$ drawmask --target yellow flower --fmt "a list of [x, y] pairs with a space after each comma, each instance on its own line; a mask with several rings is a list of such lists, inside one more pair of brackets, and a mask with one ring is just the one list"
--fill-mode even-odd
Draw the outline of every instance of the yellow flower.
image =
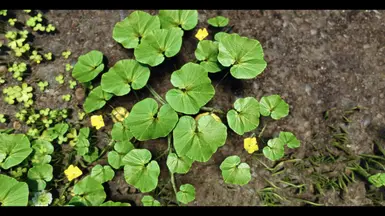
[[259, 148], [257, 144], [257, 141], [255, 137], [251, 137], [253, 138], [245, 138], [244, 141], [244, 147], [246, 151], [250, 154], [254, 153], [256, 150], [257, 152]]
[[70, 165], [64, 172], [69, 181], [71, 181], [76, 178], [77, 178], [82, 175], [82, 171], [76, 166]]
[[113, 122], [122, 122], [127, 116], [128, 118], [129, 113], [126, 108], [122, 107], [115, 107], [117, 108], [113, 109], [111, 113]]
[[106, 125], [104, 123], [103, 116], [101, 115], [94, 115], [92, 116], [91, 117], [91, 125], [95, 127], [98, 130]]
[[[208, 115], [209, 115], [209, 112], [204, 112], [206, 113], [202, 113], [196, 116], [195, 119], [197, 121], [202, 117]], [[218, 116], [213, 113], [210, 114], [217, 122], [221, 122], [221, 120]]]
[[202, 28], [204, 29], [199, 29], [196, 35], [195, 36], [197, 39], [201, 41], [202, 40], [208, 36], [208, 32], [206, 28]]

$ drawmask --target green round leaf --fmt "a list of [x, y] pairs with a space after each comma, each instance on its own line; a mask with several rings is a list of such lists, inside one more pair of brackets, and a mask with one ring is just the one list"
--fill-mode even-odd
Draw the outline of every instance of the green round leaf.
[[101, 166], [99, 164], [92, 168], [91, 173], [91, 177], [98, 181], [98, 182], [103, 183], [112, 180], [115, 174], [115, 173], [110, 166]]
[[263, 149], [263, 154], [269, 159], [273, 161], [275, 161], [281, 159], [284, 155], [284, 144], [281, 139], [277, 138], [273, 138], [275, 139], [270, 139], [268, 142], [268, 146], [265, 146]]
[[222, 123], [215, 120], [211, 115], [201, 117], [197, 123], [193, 118], [189, 116], [185, 116], [181, 117], [173, 132], [173, 136], [174, 146], [176, 151], [179, 156], [186, 156], [193, 160], [201, 162], [207, 162], [210, 158], [217, 150], [220, 147], [224, 145], [227, 137], [227, 127]]
[[78, 81], [83, 83], [88, 82], [92, 80], [97, 77], [100, 72], [104, 70], [104, 64], [102, 63], [103, 59], [103, 54], [99, 51], [95, 50], [92, 50], [86, 54], [82, 55], [78, 58], [78, 62], [76, 63], [72, 72], [72, 76]]
[[174, 153], [170, 153], [167, 158], [167, 162], [166, 162], [169, 169], [171, 173], [186, 174], [192, 166], [193, 160], [187, 157], [181, 156], [183, 157], [178, 157], [178, 155]]
[[167, 92], [166, 96], [166, 100], [175, 111], [180, 112], [187, 114], [197, 114], [202, 106], [208, 103], [213, 97], [215, 93], [215, 89], [212, 85], [207, 72], [203, 67], [197, 64], [193, 63], [187, 63], [179, 70], [173, 72], [171, 76], [171, 83], [177, 89], [172, 89]]
[[129, 152], [123, 159], [123, 163], [127, 165], [124, 166], [124, 173], [125, 179], [128, 184], [132, 185], [137, 188], [143, 193], [149, 192], [155, 189], [158, 183], [158, 177], [160, 173], [160, 168], [157, 162], [153, 160], [151, 162], [151, 153], [146, 149], [134, 149]]
[[30, 143], [27, 137], [23, 134], [4, 134], [0, 133], [0, 158], [3, 158], [0, 161], [1, 168], [5, 169], [6, 170], [10, 168], [19, 164], [31, 154], [32, 150]]
[[69, 127], [70, 126], [66, 123], [57, 123], [59, 124], [55, 124], [55, 126], [47, 129], [45, 135], [43, 132], [43, 139], [48, 141], [52, 141], [60, 136], [64, 136], [64, 134], [68, 131]]
[[98, 160], [99, 154], [99, 150], [95, 145], [94, 148], [92, 148], [84, 155], [83, 156], [84, 161], [88, 162], [86, 163], [91, 163], [95, 161], [97, 158]]
[[135, 104], [132, 109], [130, 114], [127, 118], [127, 123], [131, 132], [135, 138], [141, 141], [163, 137], [167, 136], [172, 130], [176, 124], [178, 120], [178, 116], [176, 112], [167, 104], [163, 105], [158, 111], [158, 104], [153, 98], [147, 98]]
[[225, 32], [219, 32], [214, 35], [214, 39], [219, 42], [225, 37], [231, 35]]
[[385, 184], [385, 173], [378, 173], [374, 175], [373, 175], [368, 178], [368, 181], [376, 187], [378, 188], [384, 186]]
[[229, 19], [225, 17], [221, 16], [218, 16], [208, 19], [207, 23], [214, 27], [224, 27], [228, 25], [229, 21]]
[[150, 71], [147, 67], [142, 65], [136, 61], [131, 59], [126, 60], [121, 60], [116, 63], [108, 72], [102, 75], [101, 84], [103, 91], [114, 94], [118, 96], [122, 96], [128, 94], [132, 88], [136, 90], [143, 88], [146, 84], [150, 76]]
[[46, 182], [43, 180], [39, 179], [37, 180], [27, 179], [27, 181], [26, 181], [31, 192], [32, 191], [39, 192], [39, 191], [43, 191], [46, 187]]
[[108, 154], [108, 162], [113, 168], [118, 169], [122, 167], [124, 165], [122, 160], [125, 155], [134, 148], [133, 144], [129, 141], [123, 141], [115, 143], [114, 148], [115, 151], [110, 151]]
[[251, 180], [250, 167], [247, 163], [241, 163], [240, 157], [236, 156], [229, 156], [221, 163], [220, 168], [222, 172], [222, 175], [226, 183], [241, 185], [241, 186], [246, 184]]
[[176, 196], [178, 201], [184, 203], [182, 204], [187, 204], [195, 199], [195, 189], [193, 185], [189, 184], [185, 184], [180, 186], [180, 191], [178, 191]]
[[99, 206], [131, 206], [131, 204], [129, 203], [116, 202], [110, 201], [108, 201], [104, 203]]
[[104, 190], [104, 188], [101, 183], [94, 179], [90, 176], [87, 176], [77, 183], [75, 185], [73, 191], [75, 195], [70, 201], [68, 204], [70, 205], [81, 206], [98, 206], [102, 204], [106, 198], [106, 194]]
[[259, 103], [255, 98], [251, 97], [245, 97], [247, 98], [242, 98], [238, 99], [235, 101], [234, 106], [235, 110], [233, 109], [227, 112], [227, 120], [230, 128], [235, 132], [240, 135], [242, 135], [246, 132], [247, 132], [251, 131], [257, 128], [259, 124], [259, 119], [260, 115], [259, 110]]
[[0, 206], [27, 206], [28, 202], [29, 191], [28, 186], [25, 182], [19, 182], [15, 179], [2, 174], [0, 174]]
[[113, 31], [113, 39], [119, 43], [121, 43], [124, 47], [129, 49], [132, 48], [136, 48], [140, 42], [140, 39], [145, 37], [151, 30], [160, 29], [160, 22], [158, 16], [152, 16], [146, 12], [140, 11], [136, 11], [132, 13], [122, 21], [115, 24]]
[[112, 139], [116, 140], [117, 141], [129, 141], [133, 136], [128, 127], [126, 121], [127, 123], [127, 118], [122, 122], [124, 123], [118, 122], [116, 122], [113, 126], [112, 130], [111, 131], [111, 135]]
[[110, 93], [105, 92], [103, 91], [101, 86], [98, 86], [91, 91], [87, 97], [83, 105], [83, 107], [86, 113], [90, 113], [96, 110], [100, 109], [105, 105], [108, 100], [110, 100], [113, 95]]
[[159, 11], [159, 15], [161, 26], [161, 28], [165, 29], [177, 27], [180, 27], [185, 30], [190, 30], [192, 29], [197, 25], [198, 21], [198, 11], [196, 10], [161, 10]]
[[264, 59], [264, 55], [262, 47], [259, 41], [240, 36], [237, 34], [230, 34], [230, 35], [222, 37], [219, 42], [219, 49], [218, 60], [223, 66], [227, 67], [232, 66], [230, 70], [232, 76], [238, 79], [250, 79], [254, 78], [262, 72], [266, 68], [267, 64]]
[[89, 148], [90, 144], [88, 139], [83, 137], [78, 137], [78, 140], [75, 146], [75, 148], [77, 152], [78, 155], [83, 156], [87, 154], [88, 152], [89, 154]]
[[200, 61], [200, 65], [208, 72], [214, 73], [219, 72], [223, 69], [223, 68], [219, 62], [218, 62], [217, 58], [219, 50], [218, 49], [218, 44], [219, 43], [208, 40], [203, 40], [199, 42], [196, 50], [195, 53], [196, 58]]
[[154, 199], [153, 197], [149, 195], [145, 195], [141, 200], [141, 201], [144, 207], [145, 206], [161, 206], [160, 202], [159, 201]]
[[287, 116], [289, 112], [289, 105], [278, 95], [269, 95], [271, 96], [266, 96], [261, 98], [260, 103], [260, 111], [261, 115], [266, 116], [272, 115], [271, 116], [272, 118], [276, 120], [280, 119]]
[[42, 164], [34, 166], [28, 170], [28, 174], [27, 175], [29, 179], [34, 180], [43, 180], [47, 182], [51, 181], [53, 177], [53, 167], [49, 164]]
[[134, 52], [135, 57], [138, 62], [149, 65], [153, 67], [158, 65], [162, 63], [166, 57], [172, 57], [176, 55], [180, 50], [182, 45], [182, 41], [183, 31], [177, 28], [170, 29], [164, 29], [154, 30], [149, 33], [142, 41], [140, 45], [138, 45]]
[[54, 149], [53, 145], [49, 142], [45, 140], [37, 139], [32, 142], [32, 149], [33, 149], [35, 154], [45, 155], [48, 154], [52, 154], [54, 150]]
[[279, 140], [280, 138], [285, 145], [286, 143], [288, 147], [293, 149], [294, 148], [298, 148], [300, 145], [300, 141], [296, 138], [294, 134], [290, 132], [280, 132], [279, 136]]

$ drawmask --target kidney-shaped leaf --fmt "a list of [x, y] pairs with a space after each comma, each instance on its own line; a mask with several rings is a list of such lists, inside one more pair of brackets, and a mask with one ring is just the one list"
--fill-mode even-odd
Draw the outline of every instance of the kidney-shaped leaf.
[[193, 185], [189, 184], [185, 184], [180, 186], [180, 191], [178, 191], [176, 196], [178, 201], [184, 203], [182, 204], [187, 204], [195, 199], [195, 189]]
[[153, 98], [147, 98], [135, 104], [132, 109], [130, 114], [127, 118], [127, 125], [129, 125], [129, 128], [135, 138], [141, 141], [152, 139], [156, 139], [160, 137], [165, 137], [171, 132], [178, 120], [178, 116], [176, 112], [167, 104], [163, 105], [158, 111], [158, 104]]
[[275, 161], [281, 159], [284, 155], [284, 144], [281, 139], [277, 138], [273, 138], [268, 141], [268, 146], [265, 146], [263, 149], [263, 154], [269, 159], [273, 161]]
[[4, 134], [0, 133], [0, 160], [1, 168], [6, 169], [8, 169], [19, 164], [25, 159], [29, 156], [32, 151], [29, 140], [28, 139], [24, 134]]
[[151, 162], [151, 153], [146, 149], [134, 149], [129, 152], [123, 159], [123, 163], [127, 165], [124, 166], [124, 173], [125, 179], [128, 184], [132, 185], [137, 188], [143, 193], [149, 192], [155, 189], [158, 183], [158, 177], [160, 173], [160, 168], [157, 162], [153, 160]]
[[227, 112], [227, 120], [230, 128], [235, 132], [240, 135], [242, 135], [246, 132], [253, 130], [258, 127], [259, 123], [260, 112], [259, 111], [259, 103], [255, 98], [251, 97], [248, 97], [244, 98], [240, 98], [235, 101], [234, 106], [235, 110], [233, 109]]
[[265, 116], [269, 116], [270, 114], [273, 119], [277, 120], [284, 117], [288, 115], [289, 111], [289, 105], [278, 95], [272, 95], [268, 96], [265, 96], [261, 98], [260, 103], [260, 111], [261, 115]]
[[166, 57], [172, 57], [176, 55], [180, 50], [182, 45], [182, 41], [183, 31], [177, 28], [170, 29], [164, 29], [154, 30], [149, 33], [142, 41], [140, 45], [134, 50], [134, 54], [137, 61], [144, 64], [147, 64], [153, 67], [158, 65], [162, 63]]
[[136, 61], [131, 59], [127, 59], [125, 60], [121, 60], [116, 63], [108, 72], [102, 75], [101, 84], [103, 91], [114, 94], [118, 96], [122, 96], [128, 94], [132, 88], [136, 90], [143, 88], [146, 84], [150, 76], [150, 71], [147, 67], [142, 65]]
[[266, 68], [267, 64], [264, 59], [264, 55], [262, 47], [259, 41], [240, 36], [237, 34], [231, 34], [220, 39], [219, 45], [219, 49], [218, 60], [222, 65], [227, 67], [232, 66], [230, 70], [232, 76], [238, 79], [251, 79], [255, 77], [261, 73]]
[[290, 132], [280, 132], [279, 136], [279, 140], [280, 138], [285, 145], [286, 143], [288, 147], [293, 149], [294, 148], [298, 148], [300, 145], [300, 141], [296, 138], [294, 134]]
[[127, 141], [122, 141], [115, 143], [114, 148], [115, 151], [110, 151], [108, 154], [108, 162], [113, 168], [118, 169], [122, 167], [124, 165], [122, 160], [125, 155], [134, 148], [133, 144], [129, 141], [125, 140]]
[[203, 40], [199, 42], [196, 50], [195, 53], [196, 58], [200, 61], [200, 65], [205, 68], [206, 71], [213, 73], [219, 72], [223, 69], [222, 65], [218, 62], [217, 58], [219, 50], [218, 49], [218, 44], [219, 43], [208, 40]]
[[92, 176], [87, 176], [77, 183], [75, 185], [73, 191], [75, 195], [71, 200], [69, 203], [70, 205], [81, 206], [98, 206], [102, 204], [106, 198], [106, 193], [105, 193], [103, 185], [99, 182], [91, 177]]
[[198, 11], [196, 10], [160, 10], [159, 12], [159, 16], [161, 24], [161, 28], [168, 29], [168, 28], [179, 27], [185, 30], [190, 30], [194, 28], [197, 25], [198, 21]]
[[218, 16], [208, 19], [207, 23], [214, 27], [224, 27], [229, 24], [229, 19], [225, 17], [221, 16]]
[[241, 185], [245, 185], [246, 184], [251, 180], [250, 167], [247, 163], [241, 163], [240, 158], [237, 156], [229, 156], [221, 163], [220, 168], [222, 172], [222, 175], [226, 183]]
[[177, 89], [172, 89], [167, 92], [166, 96], [166, 100], [175, 111], [180, 112], [187, 114], [197, 114], [201, 107], [208, 103], [213, 97], [215, 93], [215, 89], [212, 85], [207, 72], [203, 67], [197, 64], [193, 63], [186, 63], [180, 70], [174, 71], [171, 77], [171, 83]]
[[28, 170], [28, 174], [27, 175], [29, 179], [34, 180], [43, 180], [47, 182], [51, 181], [53, 177], [53, 167], [49, 164], [42, 164], [34, 166]]
[[129, 129], [127, 125], [127, 118], [122, 122], [124, 123], [119, 122], [115, 123], [111, 131], [111, 135], [112, 139], [116, 140], [117, 141], [129, 141], [133, 136]]
[[84, 83], [92, 80], [97, 77], [100, 72], [104, 70], [104, 64], [102, 63], [103, 59], [103, 55], [100, 51], [94, 50], [92, 50], [86, 54], [82, 55], [78, 58], [78, 62], [76, 63], [72, 72], [72, 76], [77, 80], [80, 82]]
[[201, 162], [207, 162], [210, 158], [217, 150], [220, 147], [224, 145], [227, 137], [227, 127], [223, 123], [216, 121], [212, 116], [209, 115], [201, 117], [197, 122], [193, 118], [189, 116], [185, 116], [181, 117], [178, 123], [173, 132], [174, 147], [176, 151], [179, 156], [186, 156], [193, 160]]
[[170, 153], [167, 158], [167, 162], [166, 163], [170, 171], [170, 172], [175, 173], [182, 174], [186, 174], [192, 166], [193, 160], [189, 158], [184, 156], [180, 157], [176, 154], [174, 153]]
[[107, 165], [108, 166], [102, 166], [99, 164], [92, 168], [91, 173], [91, 177], [98, 181], [98, 182], [103, 183], [112, 180], [115, 174], [115, 173], [111, 167]]
[[156, 29], [160, 29], [160, 22], [158, 16], [153, 16], [145, 12], [141, 11], [136, 11], [132, 13], [122, 21], [115, 24], [113, 31], [113, 39], [119, 43], [121, 43], [124, 47], [129, 49], [132, 48], [136, 48], [140, 42], [141, 38], [143, 38], [152, 30]]
[[19, 182], [15, 179], [11, 177], [1, 174], [0, 175], [0, 206], [27, 206], [28, 202], [29, 191], [28, 186], [25, 182]]
[[105, 105], [108, 100], [110, 100], [113, 95], [110, 93], [105, 92], [103, 91], [101, 86], [98, 86], [91, 91], [87, 97], [83, 105], [83, 107], [86, 113], [90, 113], [96, 110], [100, 109]]
[[145, 206], [161, 206], [159, 201], [154, 199], [153, 197], [149, 195], [145, 195], [141, 200], [141, 201], [144, 207]]

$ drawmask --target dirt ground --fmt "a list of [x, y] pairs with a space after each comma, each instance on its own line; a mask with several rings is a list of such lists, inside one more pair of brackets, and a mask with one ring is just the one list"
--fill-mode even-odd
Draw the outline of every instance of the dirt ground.
[[[349, 142], [347, 146], [354, 154], [373, 153], [373, 140], [385, 146], [385, 11], [329, 11], [319, 10], [315, 11], [231, 10], [199, 10], [199, 23], [196, 29], [208, 26], [207, 19], [219, 15], [228, 17], [235, 33], [259, 40], [263, 47], [268, 65], [263, 74], [254, 79], [238, 81], [228, 75], [216, 88], [215, 98], [207, 105], [227, 111], [237, 98], [251, 96], [259, 99], [263, 96], [279, 93], [290, 106], [290, 115], [278, 121], [269, 121], [263, 137], [275, 137], [281, 131], [292, 131], [301, 142], [301, 148], [287, 151], [291, 158], [304, 159], [316, 154], [314, 148], [323, 148], [331, 143], [332, 137], [329, 125], [342, 126], [347, 131]], [[243, 205], [264, 205], [260, 191], [269, 185], [268, 180], [279, 188], [276, 193], [285, 198], [279, 201], [279, 205], [302, 205], [306, 203], [290, 198], [295, 196], [293, 189], [279, 181], [288, 177], [306, 185], [306, 189], [298, 198], [325, 205], [372, 205], [372, 201], [366, 197], [365, 181], [358, 180], [354, 183], [348, 185], [348, 190], [342, 193], [328, 189], [323, 196], [315, 196], [312, 181], [307, 172], [302, 172], [290, 163], [284, 164], [285, 170], [281, 173], [273, 176], [255, 157], [270, 166], [274, 165], [262, 156], [249, 155], [243, 148], [243, 139], [247, 136], [238, 136], [229, 129], [227, 143], [206, 163], [195, 163], [188, 174], [175, 176], [177, 184], [191, 183], [196, 189], [196, 201], [189, 204], [193, 206], [210, 205], [238, 206]], [[83, 102], [82, 98], [74, 99], [70, 102], [63, 102], [59, 96], [69, 93], [75, 98], [74, 90], [59, 86], [54, 77], [64, 72], [66, 80], [70, 78], [70, 73], [64, 71], [66, 62], [75, 63], [78, 56], [94, 49], [101, 51], [108, 58], [108, 67], [112, 67], [118, 60], [133, 58], [133, 52], [124, 48], [112, 39], [112, 30], [115, 23], [123, 19], [132, 11], [120, 10], [89, 10], [59, 11], [53, 10], [45, 12], [45, 17], [58, 28], [58, 33], [53, 35], [37, 35], [34, 41], [34, 45], [59, 57], [62, 51], [69, 49], [72, 53], [69, 61], [59, 58], [51, 63], [45, 63], [31, 68], [32, 76], [26, 80], [30, 82], [37, 79], [47, 80], [50, 85], [48, 92], [42, 93], [36, 91], [36, 108], [49, 108], [80, 107]], [[152, 70], [149, 82], [162, 97], [172, 87], [170, 80], [171, 73], [189, 61], [195, 60], [194, 53], [198, 41], [194, 37], [196, 30], [185, 33], [182, 49], [178, 55]], [[252, 180], [245, 186], [228, 186], [223, 181], [219, 166], [224, 159], [231, 155], [238, 155], [251, 166]], [[109, 184], [108, 196], [115, 201], [129, 201], [138, 205], [143, 194], [138, 193], [126, 184], [121, 170]], [[141, 147], [149, 148], [155, 156], [168, 147], [165, 139], [142, 142]], [[110, 104], [113, 106], [122, 105], [129, 109], [139, 100], [132, 94], [122, 97], [115, 97]], [[355, 106], [365, 107], [351, 116], [349, 125], [342, 123], [340, 113]], [[162, 170], [159, 186], [165, 185], [169, 188], [167, 168], [164, 160], [160, 164]], [[0, 103], [0, 112], [12, 116], [17, 111], [12, 106]], [[225, 73], [222, 72], [211, 76], [214, 87]], [[149, 96], [147, 89], [138, 91], [138, 97], [142, 99]], [[324, 120], [324, 111], [335, 108], [329, 119]], [[113, 122], [109, 119], [104, 132], [110, 131]], [[96, 113], [111, 112], [111, 107], [106, 107]], [[327, 164], [326, 169], [335, 171], [339, 169]], [[209, 40], [213, 37], [213, 29], [209, 28]], [[316, 168], [310, 172], [322, 172]], [[156, 11], [147, 11], [155, 15]]]

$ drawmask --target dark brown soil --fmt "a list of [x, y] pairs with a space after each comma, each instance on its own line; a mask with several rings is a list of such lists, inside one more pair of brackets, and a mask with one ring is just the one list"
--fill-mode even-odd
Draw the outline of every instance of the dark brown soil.
[[[235, 33], [259, 40], [263, 47], [268, 65], [263, 74], [252, 80], [236, 80], [229, 75], [216, 88], [215, 97], [208, 105], [225, 111], [229, 110], [237, 98], [250, 96], [259, 99], [263, 96], [279, 93], [290, 106], [290, 115], [280, 121], [268, 121], [268, 125], [264, 134], [265, 138], [276, 136], [281, 131], [292, 131], [301, 141], [301, 148], [285, 152], [292, 158], [303, 159], [303, 164], [307, 158], [318, 154], [313, 146], [323, 150], [332, 142], [332, 133], [329, 129], [328, 125], [341, 126], [347, 131], [348, 141], [347, 147], [355, 154], [373, 154], [373, 140], [378, 141], [380, 145], [385, 145], [385, 45], [384, 11], [280, 11], [238, 10], [224, 11], [204, 10], [199, 12], [199, 25], [195, 28], [207, 27], [207, 19], [219, 15], [228, 17]], [[176, 176], [177, 185], [189, 183], [196, 187], [196, 200], [189, 205], [261, 205], [265, 204], [259, 195], [263, 188], [270, 186], [266, 179], [282, 189], [275, 190], [283, 199], [279, 201], [279, 205], [302, 205], [306, 204], [291, 197], [295, 197], [325, 205], [372, 205], [372, 201], [365, 196], [367, 188], [365, 182], [357, 178], [355, 183], [349, 184], [346, 192], [326, 190], [324, 195], [320, 196], [316, 194], [310, 174], [322, 170], [339, 172], [339, 166], [327, 164], [304, 171], [299, 169], [291, 163], [284, 163], [285, 170], [281, 173], [273, 176], [255, 157], [270, 166], [275, 165], [262, 156], [250, 155], [243, 149], [243, 140], [248, 134], [240, 137], [229, 129], [227, 143], [206, 163], [195, 163], [188, 174]], [[37, 35], [33, 44], [59, 57], [62, 51], [68, 49], [73, 52], [69, 60], [58, 58], [53, 62], [32, 66], [32, 75], [27, 79], [37, 90], [37, 83], [31, 81], [38, 79], [47, 80], [50, 85], [46, 92], [35, 91], [37, 108], [52, 108], [77, 107], [84, 102], [75, 100], [75, 91], [65, 86], [59, 86], [54, 77], [64, 72], [67, 81], [72, 76], [64, 70], [67, 62], [74, 64], [79, 56], [94, 49], [102, 51], [108, 60], [108, 67], [112, 66], [119, 60], [133, 57], [133, 52], [124, 48], [112, 39], [112, 30], [115, 24], [127, 16], [131, 11], [120, 10], [104, 11], [66, 11], [48, 11], [44, 16], [57, 27], [59, 33], [52, 35]], [[159, 66], [152, 69], [149, 83], [162, 97], [172, 86], [169, 80], [172, 72], [188, 62], [195, 60], [194, 52], [198, 41], [194, 37], [196, 30], [185, 33], [182, 49], [178, 55]], [[251, 166], [252, 180], [245, 186], [230, 186], [223, 182], [219, 166], [224, 159], [231, 155], [238, 155]], [[113, 180], [108, 185], [110, 199], [117, 201], [130, 201], [140, 206], [141, 194], [130, 188], [124, 180], [122, 171], [119, 171]], [[137, 92], [137, 98], [133, 93], [123, 97], [115, 98], [109, 103], [113, 106], [122, 105], [129, 109], [140, 99], [151, 96], [145, 88]], [[168, 147], [165, 138], [141, 143], [140, 147], [149, 148], [155, 157]], [[306, 190], [298, 196], [293, 189], [279, 181], [288, 177], [298, 184], [306, 184]], [[160, 164], [162, 170], [159, 186], [167, 185], [165, 190], [171, 192], [167, 168], [163, 159]], [[343, 112], [356, 106], [366, 107], [350, 116], [351, 122], [347, 125], [341, 120]], [[14, 107], [0, 102], [0, 112], [12, 116], [17, 111]], [[211, 76], [214, 87], [226, 72]], [[61, 101], [61, 95], [71, 93], [73, 98], [70, 103]], [[104, 132], [111, 131], [112, 121], [108, 119]], [[107, 106], [96, 113], [109, 113], [112, 109]], [[324, 120], [323, 113], [332, 108], [329, 119]], [[343, 154], [334, 147], [335, 154]], [[209, 39], [213, 37], [211, 27]], [[154, 15], [158, 12], [148, 11]]]

